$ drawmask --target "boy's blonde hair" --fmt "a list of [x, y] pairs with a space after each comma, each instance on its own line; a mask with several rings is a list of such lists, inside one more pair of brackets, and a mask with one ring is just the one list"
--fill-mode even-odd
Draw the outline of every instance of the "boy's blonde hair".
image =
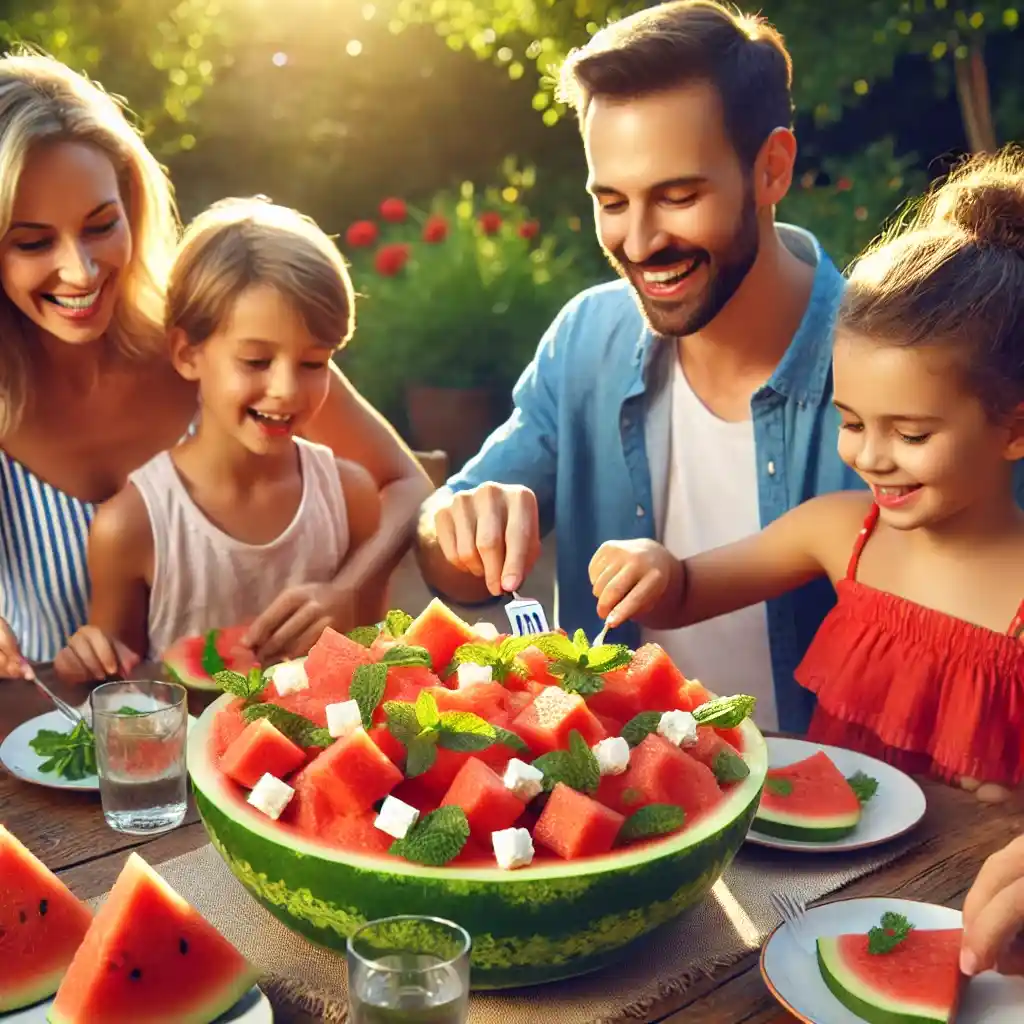
[[[37, 146], [65, 142], [89, 144], [104, 152], [115, 166], [132, 238], [132, 256], [121, 275], [118, 297], [107, 336], [121, 353], [131, 359], [163, 353], [163, 289], [178, 233], [178, 223], [172, 188], [164, 170], [148, 150], [139, 132], [127, 120], [124, 107], [96, 84], [47, 55], [19, 52], [0, 57], [0, 238], [9, 230], [17, 191], [27, 157]], [[15, 429], [23, 415], [32, 385], [29, 360], [33, 335], [26, 316], [4, 294], [0, 301], [0, 439]]]
[[192, 344], [202, 343], [225, 322], [239, 296], [249, 287], [265, 285], [275, 288], [296, 307], [311, 334], [325, 347], [340, 348], [350, 339], [354, 328], [354, 293], [347, 267], [337, 247], [312, 219], [260, 197], [244, 199], [234, 198], [220, 201], [198, 216], [186, 231], [170, 276], [167, 292], [166, 328], [183, 330]]

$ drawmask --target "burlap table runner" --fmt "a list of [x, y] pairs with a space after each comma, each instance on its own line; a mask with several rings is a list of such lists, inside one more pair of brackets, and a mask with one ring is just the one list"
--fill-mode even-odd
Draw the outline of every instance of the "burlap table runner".
[[[782, 890], [807, 901], [817, 899], [903, 855], [925, 838], [913, 835], [860, 854], [811, 856], [745, 846], [705, 902], [649, 939], [620, 966], [599, 975], [512, 992], [472, 996], [469, 1024], [534, 1024], [556, 1020], [561, 1024], [612, 1024], [643, 1016], [658, 998], [682, 991], [697, 978], [733, 963], [760, 946], [778, 919], [769, 902], [769, 893]], [[209, 920], [264, 974], [260, 985], [274, 1004], [276, 1024], [342, 1023], [347, 1020], [345, 958], [322, 949], [293, 934], [251, 897], [210, 845], [155, 866], [168, 882]]]

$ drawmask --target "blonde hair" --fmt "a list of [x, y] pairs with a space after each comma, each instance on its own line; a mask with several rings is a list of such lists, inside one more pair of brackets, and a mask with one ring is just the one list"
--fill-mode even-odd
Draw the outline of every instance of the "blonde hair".
[[[163, 351], [163, 288], [177, 236], [178, 222], [172, 188], [165, 172], [147, 148], [139, 132], [128, 122], [124, 107], [99, 86], [47, 55], [19, 52], [0, 57], [0, 238], [9, 230], [18, 187], [28, 155], [39, 145], [66, 142], [87, 143], [106, 153], [115, 167], [132, 237], [132, 256], [121, 276], [120, 288], [108, 336], [120, 353], [129, 358], [145, 357]], [[0, 437], [5, 436], [19, 424], [30, 394], [30, 336], [25, 315], [5, 296], [0, 301]]]
[[223, 199], [198, 216], [187, 228], [172, 269], [167, 290], [166, 329], [181, 328], [193, 345], [203, 342], [223, 324], [241, 293], [252, 286], [267, 285], [273, 287], [295, 306], [311, 334], [323, 345], [337, 350], [349, 341], [354, 328], [354, 292], [344, 258], [329, 237], [310, 218], [260, 197]]
[[854, 263], [839, 311], [838, 326], [887, 344], [944, 344], [962, 347], [968, 382], [993, 416], [1005, 415], [1024, 398], [1024, 152], [1010, 145], [997, 154], [969, 158]]

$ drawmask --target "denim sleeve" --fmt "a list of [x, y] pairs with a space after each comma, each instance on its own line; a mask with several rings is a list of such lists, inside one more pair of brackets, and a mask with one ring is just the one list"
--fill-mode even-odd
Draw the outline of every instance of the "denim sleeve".
[[558, 407], [565, 352], [579, 300], [575, 299], [564, 307], [545, 333], [533, 358], [521, 375], [513, 391], [513, 409], [508, 419], [490, 435], [478, 453], [457, 473], [448, 480], [447, 486], [456, 492], [469, 489], [486, 482], [517, 484], [530, 488], [537, 497], [542, 535], [553, 527], [557, 468], [559, 411]]

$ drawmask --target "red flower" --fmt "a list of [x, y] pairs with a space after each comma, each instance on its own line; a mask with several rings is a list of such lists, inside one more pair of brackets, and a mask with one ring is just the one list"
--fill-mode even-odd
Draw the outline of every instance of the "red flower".
[[448, 233], [448, 222], [443, 216], [437, 215], [431, 215], [425, 223], [422, 236], [424, 241], [431, 244], [435, 244], [444, 241]]
[[346, 233], [346, 244], [352, 248], [369, 247], [378, 239], [378, 226], [372, 221], [364, 220], [352, 223]]
[[481, 228], [486, 235], [494, 235], [499, 231], [502, 224], [502, 219], [500, 214], [492, 211], [487, 211], [480, 215], [479, 222]]
[[391, 277], [397, 275], [404, 267], [409, 258], [411, 248], [405, 243], [392, 243], [381, 247], [375, 255], [375, 268], [381, 276]]
[[836, 184], [837, 191], [849, 191], [852, 187], [852, 181], [846, 177], [841, 177]]
[[407, 217], [407, 205], [403, 199], [391, 197], [382, 201], [379, 208], [380, 215], [386, 221], [390, 223], [401, 223], [405, 221]]
[[538, 220], [530, 220], [522, 223], [518, 229], [518, 234], [523, 238], [528, 240], [537, 236], [540, 230], [540, 226]]

